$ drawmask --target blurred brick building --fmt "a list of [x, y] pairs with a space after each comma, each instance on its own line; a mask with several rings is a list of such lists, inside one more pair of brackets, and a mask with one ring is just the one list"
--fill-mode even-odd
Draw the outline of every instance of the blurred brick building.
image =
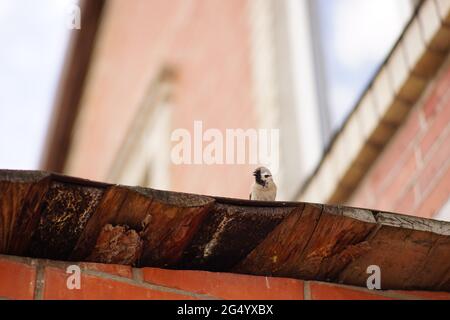
[[[247, 198], [254, 165], [176, 165], [170, 160], [171, 132], [179, 127], [192, 130], [195, 119], [203, 121], [204, 128], [216, 128], [222, 131], [228, 128], [280, 128], [280, 169], [276, 177], [280, 200], [300, 200], [325, 203], [340, 203], [449, 220], [450, 172], [450, 0], [415, 1], [410, 21], [339, 130], [325, 144], [321, 136], [320, 88], [315, 80], [316, 69], [311, 69], [315, 51], [313, 45], [307, 45], [313, 25], [310, 1], [242, 0], [218, 1], [112, 1], [82, 2], [84, 17], [82, 30], [73, 37], [56, 105], [55, 115], [43, 164], [43, 168], [92, 179], [196, 193]], [[294, 37], [307, 42], [299, 46]]]

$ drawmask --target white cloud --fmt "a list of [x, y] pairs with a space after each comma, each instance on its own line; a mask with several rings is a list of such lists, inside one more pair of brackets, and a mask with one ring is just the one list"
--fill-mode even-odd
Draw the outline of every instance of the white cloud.
[[348, 68], [356, 70], [367, 64], [377, 61], [387, 53], [394, 43], [404, 26], [407, 19], [410, 15], [408, 0], [336, 0], [336, 13], [332, 22], [334, 32], [333, 45], [338, 61]]
[[7, 15], [11, 7], [11, 2], [7, 0], [0, 0], [0, 17], [2, 18]]
[[53, 0], [0, 0], [0, 41], [5, 44], [0, 51], [0, 97], [0, 168], [37, 169], [45, 137], [55, 91], [62, 64], [69, 33], [65, 26], [66, 13], [64, 9], [67, 1]]

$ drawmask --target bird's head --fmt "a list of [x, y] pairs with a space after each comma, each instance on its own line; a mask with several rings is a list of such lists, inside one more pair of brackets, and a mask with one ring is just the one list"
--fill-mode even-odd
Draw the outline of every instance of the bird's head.
[[273, 182], [272, 174], [271, 174], [270, 170], [265, 167], [259, 167], [253, 172], [253, 176], [255, 177], [255, 182], [260, 185], [264, 187], [268, 185], [269, 183]]

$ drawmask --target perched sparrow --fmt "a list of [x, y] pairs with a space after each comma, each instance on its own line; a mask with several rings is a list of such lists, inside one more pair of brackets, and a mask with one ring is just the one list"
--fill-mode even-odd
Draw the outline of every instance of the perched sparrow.
[[255, 182], [253, 183], [250, 195], [250, 200], [274, 201], [276, 197], [277, 187], [273, 181], [272, 176], [270, 170], [264, 167], [260, 167], [255, 170], [253, 174], [255, 178]]

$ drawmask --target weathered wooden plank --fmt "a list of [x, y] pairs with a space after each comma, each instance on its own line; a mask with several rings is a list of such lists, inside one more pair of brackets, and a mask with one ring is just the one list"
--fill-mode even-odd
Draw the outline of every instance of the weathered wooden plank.
[[80, 235], [99, 202], [103, 193], [103, 189], [89, 186], [84, 186], [76, 184], [53, 181], [42, 203], [40, 219], [35, 231], [31, 239], [27, 254], [33, 257], [55, 259], [67, 259], [69, 255], [72, 251]]
[[180, 193], [166, 192], [136, 187], [112, 186], [106, 192], [97, 210], [90, 220], [71, 255], [71, 259], [77, 260], [84, 259], [92, 254], [101, 230], [106, 224], [121, 225], [133, 230], [142, 238], [143, 244], [142, 256], [136, 261], [136, 265], [161, 266], [171, 265], [179, 259], [185, 247], [190, 241], [207, 212], [214, 202], [213, 198]]
[[225, 271], [235, 265], [243, 258], [267, 236], [294, 208], [290, 207], [259, 207], [243, 206], [217, 203], [210, 214], [201, 227], [190, 245], [186, 250], [184, 254], [181, 263], [176, 267], [213, 270], [216, 271]]
[[416, 217], [344, 207], [288, 202], [260, 202], [169, 192], [143, 188], [111, 185], [75, 178], [37, 172], [0, 170], [0, 253], [65, 260], [92, 261], [147, 266], [239, 272], [260, 275], [272, 275], [303, 279], [323, 280], [365, 286], [368, 275], [366, 271], [369, 265], [378, 265], [381, 269], [381, 284], [383, 289], [417, 289], [450, 291], [450, 223]]
[[0, 181], [0, 195], [1, 193], [0, 202], [0, 253], [8, 253], [8, 249], [11, 238], [13, 234], [13, 226], [26, 198], [26, 196], [31, 186], [31, 183], [18, 183], [14, 184], [7, 181]]
[[304, 279], [326, 280], [328, 281], [333, 280], [337, 275], [346, 265], [359, 256], [371, 248], [366, 240], [369, 235], [376, 227], [376, 222], [371, 211], [365, 210], [344, 208], [346, 207], [324, 205], [321, 216], [309, 241], [303, 252], [299, 262], [299, 266], [295, 269], [290, 270], [291, 274]]
[[446, 236], [438, 236], [436, 241], [431, 246], [426, 256], [421, 262], [421, 266], [418, 267], [417, 270], [413, 276], [406, 280], [405, 285], [404, 283], [405, 288], [411, 288], [418, 289], [423, 288], [429, 290], [446, 291], [450, 292], [450, 237]]
[[165, 192], [151, 189], [137, 188], [136, 190], [153, 198], [153, 200], [149, 208], [146, 226], [142, 233], [142, 237], [144, 242], [144, 250], [141, 259], [141, 265], [164, 267], [171, 267], [177, 264], [180, 260], [184, 251], [191, 241], [203, 222], [209, 214], [215, 202], [213, 198], [182, 193]]
[[120, 212], [121, 207], [124, 203], [129, 191], [125, 187], [113, 186], [106, 189], [95, 211], [91, 216], [80, 236], [69, 258], [72, 260], [77, 260], [81, 261], [87, 258], [91, 253], [93, 251], [98, 238], [103, 227], [108, 224], [116, 224], [116, 217]]
[[370, 211], [355, 209], [355, 211], [346, 208], [305, 204], [303, 210], [295, 210], [256, 248], [240, 263], [233, 270], [239, 272], [257, 274], [267, 274], [294, 277], [304, 279], [315, 279], [328, 280], [334, 278], [337, 272], [343, 268], [353, 259], [370, 248], [364, 240], [375, 227], [375, 220]]
[[32, 184], [27, 193], [26, 198], [14, 225], [13, 233], [7, 252], [12, 255], [24, 255], [29, 247], [31, 242], [32, 237], [40, 221], [42, 209], [42, 204], [52, 182], [51, 176]]
[[450, 260], [450, 250], [449, 237], [450, 233], [449, 224], [422, 218], [382, 212], [375, 215], [379, 226], [376, 232], [368, 239], [371, 249], [349, 264], [338, 276], [339, 282], [361, 286], [365, 286], [368, 276], [366, 272], [368, 266], [373, 265], [379, 266], [381, 271], [381, 289], [403, 289], [450, 290], [449, 282]]
[[50, 174], [32, 171], [0, 170], [0, 252], [8, 254], [23, 254], [23, 250], [22, 243], [26, 242], [29, 237], [32, 228], [22, 228], [29, 220], [33, 216], [39, 215], [40, 212], [38, 207], [41, 199], [47, 191], [50, 178]]
[[300, 260], [302, 253], [314, 231], [316, 225], [319, 220], [322, 209], [322, 205], [317, 205], [303, 204], [303, 205], [291, 211], [287, 217], [275, 228], [266, 236], [264, 240], [249, 253], [243, 260], [233, 267], [232, 271], [243, 273], [262, 275], [286, 275], [293, 269], [298, 269], [298, 261]]

